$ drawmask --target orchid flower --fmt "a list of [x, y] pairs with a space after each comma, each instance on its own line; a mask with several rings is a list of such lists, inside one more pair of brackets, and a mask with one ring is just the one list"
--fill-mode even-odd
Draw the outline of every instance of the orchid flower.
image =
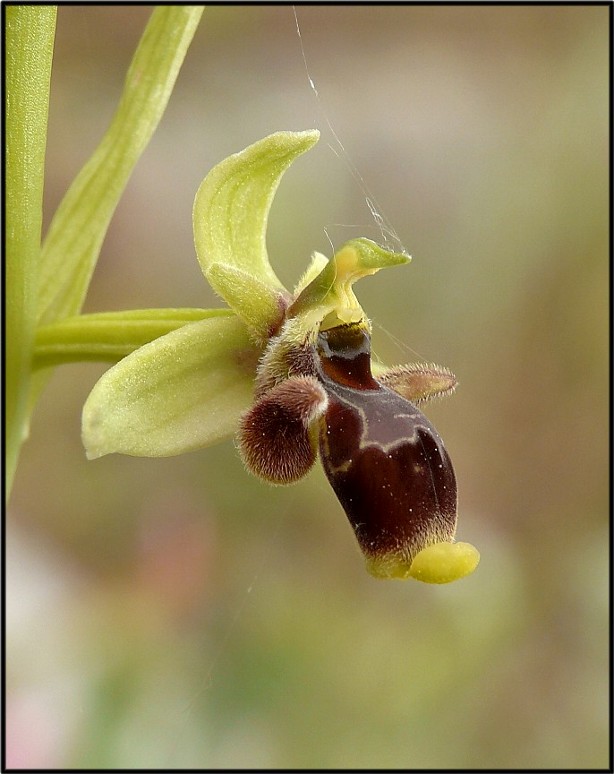
[[292, 293], [285, 288], [270, 265], [266, 247], [267, 216], [281, 177], [294, 160], [318, 142], [318, 131], [275, 133], [221, 162], [207, 175], [196, 195], [193, 213], [196, 254], [206, 279], [229, 308], [200, 311], [196, 318], [134, 350], [105, 373], [95, 386], [83, 407], [83, 439], [89, 459], [115, 452], [139, 456], [170, 456], [205, 447], [234, 436], [246, 469], [271, 484], [291, 484], [305, 476], [319, 456], [326, 475], [353, 528], [370, 574], [382, 578], [413, 578], [433, 583], [446, 583], [474, 572], [480, 556], [471, 544], [456, 542], [457, 490], [453, 466], [437, 431], [416, 404], [453, 392], [457, 381], [448, 369], [431, 364], [411, 364], [387, 369], [371, 360], [370, 344], [371, 324], [351, 288], [357, 280], [385, 268], [408, 263], [409, 255], [392, 252], [363, 237], [349, 241], [330, 260], [317, 252]]

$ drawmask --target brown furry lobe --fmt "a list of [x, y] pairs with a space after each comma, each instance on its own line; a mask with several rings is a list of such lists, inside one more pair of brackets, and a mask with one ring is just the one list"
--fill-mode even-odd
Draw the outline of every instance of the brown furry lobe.
[[291, 484], [306, 475], [316, 459], [317, 444], [309, 430], [311, 424], [323, 414], [328, 404], [328, 399], [324, 390], [315, 378], [306, 376], [296, 376], [279, 383], [258, 400], [254, 405], [241, 419], [237, 439], [240, 454], [248, 470], [271, 483], [280, 484]]

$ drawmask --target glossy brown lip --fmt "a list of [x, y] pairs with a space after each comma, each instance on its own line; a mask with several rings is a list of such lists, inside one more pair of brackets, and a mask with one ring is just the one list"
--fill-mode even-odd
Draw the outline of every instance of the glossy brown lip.
[[328, 330], [318, 336], [319, 378], [329, 398], [328, 406], [321, 421], [320, 454], [327, 477], [347, 515], [363, 551], [370, 558], [384, 557], [393, 554], [408, 565], [420, 550], [433, 543], [453, 540], [456, 523], [456, 479], [450, 458], [437, 431], [422, 412], [408, 400], [377, 382], [372, 376], [370, 366], [370, 337], [363, 327], [353, 324]]

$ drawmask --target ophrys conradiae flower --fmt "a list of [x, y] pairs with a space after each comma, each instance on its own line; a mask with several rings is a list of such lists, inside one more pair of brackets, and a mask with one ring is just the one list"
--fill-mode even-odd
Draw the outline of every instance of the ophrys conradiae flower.
[[221, 162], [205, 177], [194, 202], [194, 226], [197, 255], [207, 280], [231, 308], [203, 312], [204, 319], [187, 324], [137, 349], [104, 374], [92, 391], [83, 411], [83, 438], [90, 458], [114, 452], [145, 456], [168, 456], [206, 446], [234, 434], [247, 469], [268, 482], [289, 485], [305, 475], [318, 457], [359, 541], [369, 572], [378, 577], [414, 578], [440, 584], [471, 574], [480, 559], [475, 547], [456, 542], [457, 490], [453, 467], [440, 436], [416, 404], [453, 391], [457, 381], [448, 369], [429, 364], [414, 364], [387, 369], [371, 362], [370, 323], [353, 293], [353, 282], [386, 267], [404, 264], [411, 259], [362, 238], [349, 241], [330, 260], [317, 252], [292, 294], [282, 285], [269, 263], [265, 242], [269, 207], [282, 175], [295, 158], [317, 142], [318, 131], [276, 133]]

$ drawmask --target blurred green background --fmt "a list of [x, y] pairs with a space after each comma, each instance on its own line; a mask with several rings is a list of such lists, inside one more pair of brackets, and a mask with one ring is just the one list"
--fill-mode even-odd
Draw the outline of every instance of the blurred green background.
[[[376, 581], [366, 574], [352, 531], [319, 467], [293, 488], [271, 488], [245, 473], [231, 442], [178, 458], [151, 460], [112, 456], [88, 463], [80, 443], [80, 409], [104, 364], [60, 367], [43, 396], [21, 458], [8, 518], [8, 764], [17, 767], [245, 767], [588, 768], [608, 765], [608, 13], [607, 6], [297, 7], [305, 52], [320, 104], [308, 84], [292, 7], [207, 7], [165, 115], [115, 214], [93, 282], [85, 311], [161, 306], [219, 306], [198, 268], [192, 241], [191, 208], [197, 186], [215, 162], [276, 130], [321, 128], [323, 140], [286, 174], [273, 207], [268, 242], [272, 263], [286, 285], [296, 281], [313, 249], [328, 253], [353, 236], [380, 237], [365, 200], [367, 187], [415, 260], [357, 285], [360, 301], [374, 321], [374, 350], [389, 364], [423, 359], [448, 365], [461, 380], [456, 396], [427, 408], [455, 463], [460, 493], [459, 539], [477, 544], [483, 559], [474, 576], [446, 587]], [[46, 222], [111, 119], [132, 53], [150, 12], [148, 7], [60, 7], [51, 96], [45, 205]], [[365, 182], [360, 184], [336, 154], [327, 116]]]

